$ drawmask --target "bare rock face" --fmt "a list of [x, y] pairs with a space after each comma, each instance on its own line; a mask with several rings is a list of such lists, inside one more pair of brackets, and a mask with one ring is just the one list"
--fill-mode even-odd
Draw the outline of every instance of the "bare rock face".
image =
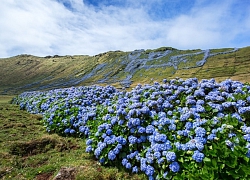
[[73, 167], [73, 168], [64, 167], [60, 169], [58, 173], [53, 179], [54, 180], [75, 180], [76, 170], [77, 169]]

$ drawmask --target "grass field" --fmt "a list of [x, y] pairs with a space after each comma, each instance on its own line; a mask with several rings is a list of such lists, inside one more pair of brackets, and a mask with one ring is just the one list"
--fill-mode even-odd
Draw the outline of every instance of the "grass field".
[[61, 137], [55, 134], [48, 134], [40, 121], [42, 116], [38, 115], [30, 114], [28, 112], [20, 110], [17, 105], [9, 104], [12, 98], [11, 96], [0, 96], [0, 174], [0, 179], [21, 180], [31, 179], [42, 180], [46, 180], [53, 179], [61, 168], [66, 167], [71, 167], [74, 171], [74, 179], [80, 180], [85, 179], [95, 180], [98, 179], [108, 180], [123, 179], [131, 179], [138, 180], [147, 178], [143, 175], [132, 175], [116, 167], [108, 167], [100, 166], [94, 158], [85, 152], [85, 140], [78, 138]]

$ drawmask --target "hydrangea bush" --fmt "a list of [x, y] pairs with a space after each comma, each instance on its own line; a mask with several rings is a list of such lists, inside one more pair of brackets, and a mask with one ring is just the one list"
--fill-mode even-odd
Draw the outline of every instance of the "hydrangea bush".
[[250, 179], [250, 166], [249, 162], [250, 154], [250, 86], [237, 81], [228, 80], [218, 83], [213, 79], [199, 81], [195, 78], [184, 80], [178, 78], [170, 80], [164, 79], [162, 84], [158, 83], [151, 85], [138, 85], [129, 92], [116, 90], [113, 86], [104, 87], [96, 86], [61, 89], [45, 92], [29, 92], [19, 95], [15, 100], [22, 109], [26, 109], [32, 113], [40, 113], [44, 114], [43, 122], [49, 132], [56, 132], [62, 134], [86, 137], [86, 152], [93, 154], [103, 165], [115, 164], [121, 166], [134, 173], [145, 173], [151, 179]]

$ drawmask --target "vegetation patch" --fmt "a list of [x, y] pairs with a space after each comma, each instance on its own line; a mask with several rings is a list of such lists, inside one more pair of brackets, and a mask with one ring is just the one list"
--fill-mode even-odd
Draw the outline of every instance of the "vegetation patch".
[[60, 152], [66, 150], [77, 148], [77, 146], [71, 143], [71, 144], [60, 138], [56, 137], [48, 136], [49, 137], [45, 137], [27, 142], [15, 142], [10, 145], [10, 154], [14, 155], [25, 156], [30, 155], [34, 155], [39, 153], [43, 153], [48, 151], [52, 149], [56, 149], [55, 150]]

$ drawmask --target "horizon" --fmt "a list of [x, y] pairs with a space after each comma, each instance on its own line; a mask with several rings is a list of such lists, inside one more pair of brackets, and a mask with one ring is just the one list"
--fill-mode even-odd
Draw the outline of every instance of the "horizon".
[[16, 56], [22, 54], [28, 54], [42, 57], [50, 55], [58, 55], [62, 56], [69, 55], [95, 55], [110, 51], [132, 51], [138, 49], [155, 49], [161, 47], [172, 47], [178, 49], [207, 49], [230, 48], [241, 48], [249, 46], [250, 32], [250, 3], [246, 0], [239, 1], [235, 0], [223, 1], [218, 2], [214, 0], [190, 0], [186, 1], [178, 0], [153, 0], [145, 2], [141, 0], [137, 1], [127, 0], [123, 1], [119, 0], [104, 1], [78, 0], [25, 0], [20, 2], [10, 1], [4, 1], [0, 8], [1, 15], [0, 18], [0, 58]]

